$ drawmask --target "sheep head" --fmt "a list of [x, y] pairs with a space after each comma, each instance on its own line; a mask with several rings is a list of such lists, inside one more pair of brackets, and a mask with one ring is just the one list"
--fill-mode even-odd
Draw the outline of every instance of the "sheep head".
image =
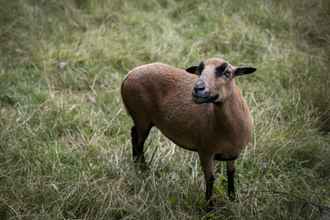
[[202, 62], [197, 66], [193, 66], [186, 69], [186, 71], [190, 73], [197, 74], [199, 77], [195, 84], [193, 88], [192, 94], [194, 102], [198, 104], [205, 103], [221, 103], [225, 101], [233, 92], [235, 84], [234, 82], [234, 78], [241, 75], [250, 74], [256, 71], [256, 68], [243, 66], [237, 67], [227, 62], [223, 59], [219, 58], [213, 58]]

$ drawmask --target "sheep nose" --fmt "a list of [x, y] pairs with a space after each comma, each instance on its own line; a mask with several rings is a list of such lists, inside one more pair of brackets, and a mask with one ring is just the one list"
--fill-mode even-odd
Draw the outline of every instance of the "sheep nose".
[[194, 87], [194, 90], [197, 94], [197, 92], [205, 90], [205, 85], [204, 81], [199, 79], [196, 83]]

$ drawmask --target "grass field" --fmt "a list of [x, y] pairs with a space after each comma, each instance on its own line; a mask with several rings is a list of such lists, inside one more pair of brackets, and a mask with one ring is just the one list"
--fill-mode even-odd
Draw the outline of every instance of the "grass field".
[[[330, 4], [325, 0], [280, 1], [260, 0], [204, 1], [156, 0], [144, 1], [94, 0], [20, 0], [10, 1], [0, 0], [0, 215], [1, 219], [330, 219], [330, 213], [330, 36]], [[205, 213], [204, 181], [197, 155], [177, 147], [154, 129], [146, 144], [146, 156], [151, 168], [147, 173], [136, 172], [131, 158], [130, 131], [132, 124], [122, 105], [119, 90], [121, 82], [128, 70], [140, 64], [159, 61], [183, 68], [210, 57], [223, 57], [233, 64], [248, 64], [258, 67], [255, 75], [239, 78], [238, 83], [251, 108], [254, 120], [253, 140], [243, 153], [237, 163], [237, 181], [238, 201], [232, 203], [226, 196], [226, 179], [224, 169], [219, 162], [215, 190], [218, 208], [212, 213]]]

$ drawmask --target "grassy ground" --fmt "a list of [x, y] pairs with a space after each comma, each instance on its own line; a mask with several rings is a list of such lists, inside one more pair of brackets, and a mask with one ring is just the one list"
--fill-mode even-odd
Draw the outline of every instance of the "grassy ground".
[[[66, 1], [19, 0], [9, 1], [0, 0], [0, 196], [0, 219], [245, 219], [314, 219], [329, 218], [330, 193], [330, 131], [329, 22], [329, 4], [325, 1], [263, 1], [259, 0], [205, 1], [154, 0], [150, 1], [90, 1], [86, 0]], [[129, 131], [132, 124], [123, 107], [119, 93], [120, 83], [127, 71], [135, 66], [148, 62], [159, 61], [182, 67], [197, 63], [201, 60], [215, 56], [223, 57], [235, 64], [250, 64], [259, 68], [255, 75], [239, 79], [239, 84], [252, 110], [255, 126], [252, 143], [245, 150], [237, 165], [238, 174], [237, 183], [239, 201], [230, 203], [225, 194], [226, 184], [223, 167], [218, 166], [218, 176], [215, 186], [218, 207], [215, 212], [207, 214], [203, 209], [205, 205], [203, 177], [196, 154], [178, 148], [154, 129], [146, 144], [146, 153], [151, 169], [149, 173], [136, 172], [132, 163]]]

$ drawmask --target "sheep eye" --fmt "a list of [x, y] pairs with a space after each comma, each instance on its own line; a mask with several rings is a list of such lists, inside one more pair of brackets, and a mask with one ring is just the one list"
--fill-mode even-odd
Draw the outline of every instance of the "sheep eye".
[[220, 66], [216, 67], [215, 73], [217, 77], [220, 77], [224, 75], [227, 77], [228, 77], [228, 73], [229, 74], [227, 70], [228, 64], [226, 63], [224, 63]]
[[227, 78], [225, 79], [229, 79], [230, 75], [230, 72], [227, 70], [224, 70], [226, 71], [222, 74]]

